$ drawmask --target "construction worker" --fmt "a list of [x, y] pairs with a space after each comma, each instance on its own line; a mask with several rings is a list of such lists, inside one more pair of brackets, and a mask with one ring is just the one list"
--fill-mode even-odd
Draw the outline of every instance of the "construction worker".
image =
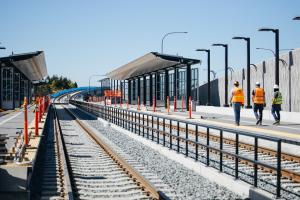
[[[252, 92], [252, 100], [254, 104], [253, 108], [256, 119], [257, 120], [256, 125], [262, 125], [263, 110], [265, 105], [265, 93], [263, 88], [260, 88], [260, 82], [256, 82], [256, 87]], [[258, 115], [257, 111], [258, 112], [259, 110], [259, 115]]]
[[234, 82], [234, 87], [231, 92], [231, 97], [230, 101], [232, 106], [233, 106], [235, 118], [235, 122], [238, 127], [240, 124], [240, 110], [244, 105], [244, 93], [242, 89], [240, 88], [239, 87], [239, 82], [237, 81]]
[[282, 95], [280, 91], [279, 92], [279, 87], [278, 85], [274, 85], [274, 95], [272, 101], [272, 107], [271, 111], [273, 116], [275, 120], [276, 121], [272, 124], [275, 125], [279, 125], [280, 123], [280, 115], [281, 105], [283, 100], [282, 99]]

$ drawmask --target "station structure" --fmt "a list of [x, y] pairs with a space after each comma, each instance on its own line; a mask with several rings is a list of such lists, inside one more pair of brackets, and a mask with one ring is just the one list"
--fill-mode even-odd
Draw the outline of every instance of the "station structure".
[[[167, 97], [169, 97], [172, 104], [177, 98], [177, 102], [184, 100], [184, 104], [185, 108], [188, 108], [188, 98], [192, 97], [193, 101], [197, 99], [198, 75], [198, 68], [194, 66], [202, 62], [200, 60], [171, 55], [156, 53], [158, 52], [151, 52], [134, 60], [118, 68], [107, 74], [107, 78], [101, 80], [101, 87], [109, 87], [113, 90], [122, 90], [122, 99], [130, 104], [138, 104], [138, 98], [140, 104], [147, 106], [152, 106], [155, 101], [156, 107], [167, 107]], [[178, 103], [178, 107], [182, 105]]]
[[34, 91], [34, 87], [42, 82], [43, 78], [47, 76], [47, 71], [45, 57], [43, 51], [38, 51], [34, 52], [20, 54], [13, 54], [9, 56], [0, 58], [0, 109], [5, 110], [9, 110], [14, 109], [20, 107], [23, 103], [24, 97], [28, 98], [30, 104]]

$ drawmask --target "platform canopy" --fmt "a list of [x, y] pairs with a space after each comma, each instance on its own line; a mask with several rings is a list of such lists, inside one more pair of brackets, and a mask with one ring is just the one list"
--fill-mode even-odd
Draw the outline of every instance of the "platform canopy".
[[128, 63], [106, 74], [107, 77], [116, 80], [123, 80], [128, 79], [146, 74], [157, 71], [173, 67], [178, 67], [186, 65], [191, 65], [195, 64], [200, 63], [200, 60], [193, 59], [170, 55], [164, 54], [160, 54], [156, 52], [151, 52], [147, 54]]
[[46, 77], [48, 75], [47, 70], [44, 53], [43, 51], [36, 51], [38, 52], [33, 52], [21, 54], [14, 54], [7, 57], [0, 58], [0, 61], [9, 62], [11, 63], [25, 75], [29, 80], [34, 81], [39, 81]]

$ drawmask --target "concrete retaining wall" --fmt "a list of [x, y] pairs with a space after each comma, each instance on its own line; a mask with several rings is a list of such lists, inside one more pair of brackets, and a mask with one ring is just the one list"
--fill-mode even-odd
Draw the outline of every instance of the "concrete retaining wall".
[[[280, 83], [280, 90], [282, 93], [283, 98], [283, 102], [282, 109], [285, 111], [300, 112], [300, 49], [296, 49], [288, 53], [280, 55], [280, 59], [282, 59], [286, 62], [286, 66], [280, 61], [280, 75], [279, 79]], [[251, 65], [251, 92], [255, 87], [255, 82], [259, 81], [264, 88], [266, 93], [267, 110], [271, 108], [271, 101], [273, 93], [273, 88], [275, 81], [275, 58], [269, 60], [261, 62], [256, 64], [257, 70]], [[224, 104], [225, 100], [224, 81], [224, 76], [217, 79], [212, 81], [211, 82], [211, 100], [213, 106], [219, 106]], [[228, 74], [228, 98], [230, 98], [230, 92], [233, 85], [234, 81], [239, 81], [243, 89], [246, 96], [246, 89], [247, 85], [246, 78], [246, 69], [244, 69], [245, 72], [243, 77], [243, 69], [232, 73], [232, 77], [229, 71]], [[199, 86], [199, 101], [201, 105], [205, 105], [207, 100], [207, 84]]]

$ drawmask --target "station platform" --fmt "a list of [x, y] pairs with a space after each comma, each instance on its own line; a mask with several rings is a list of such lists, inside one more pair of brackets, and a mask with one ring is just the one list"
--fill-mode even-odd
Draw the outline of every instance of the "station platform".
[[47, 113], [43, 116], [42, 120], [39, 124], [39, 136], [34, 136], [34, 117], [35, 115], [34, 110], [35, 106], [29, 104], [28, 109], [28, 124], [29, 142], [28, 146], [24, 146], [22, 136], [23, 138], [24, 122], [24, 111], [23, 109], [1, 112], [0, 119], [0, 134], [6, 138], [5, 143], [5, 147], [7, 151], [4, 161], [0, 163], [0, 199], [27, 199], [28, 195], [28, 190], [29, 182], [34, 165], [35, 159], [38, 153], [40, 143], [43, 133], [45, 123], [47, 115]]

